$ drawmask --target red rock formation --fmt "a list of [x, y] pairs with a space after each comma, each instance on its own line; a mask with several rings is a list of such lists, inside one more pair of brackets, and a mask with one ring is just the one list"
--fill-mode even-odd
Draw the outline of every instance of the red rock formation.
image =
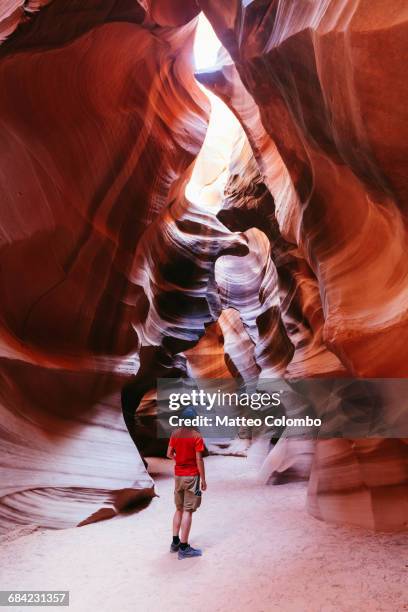
[[[136, 247], [143, 232], [180, 189], [205, 136], [208, 102], [193, 80], [191, 58], [194, 23], [176, 29], [156, 27], [136, 2], [63, 2], [56, 0], [26, 21], [0, 48], [0, 112], [2, 124], [0, 189], [2, 197], [0, 216], [1, 245], [0, 386], [3, 416], [1, 428], [3, 467], [0, 516], [4, 521], [29, 522], [55, 526], [75, 524], [114, 490], [133, 485], [144, 488], [151, 482], [126, 435], [117, 410], [112, 412], [109, 398], [134, 368], [132, 356], [140, 344], [132, 324], [146, 315], [142, 289], [135, 286], [130, 276]], [[4, 22], [8, 15], [0, 15], [2, 33], [10, 34], [12, 28]], [[15, 2], [14, 25], [24, 14]], [[110, 469], [103, 457], [118, 457]], [[41, 510], [35, 515], [33, 503]]]
[[200, 8], [195, 0], [171, 0], [167, 2], [163, 2], [162, 0], [140, 0], [140, 4], [145, 7], [149, 15], [155, 23], [161, 26], [179, 26], [184, 25], [192, 20], [200, 12]]
[[19, 24], [23, 23], [28, 20], [31, 15], [40, 8], [53, 0], [7, 0], [0, 9], [0, 43], [15, 31]]
[[[403, 2], [396, 2], [389, 12], [375, 3], [279, 1], [242, 3], [202, 0], [200, 4], [229, 52], [248, 94], [243, 92], [231, 66], [224, 67], [221, 73], [199, 76], [230, 104], [246, 129], [265, 182], [274, 197], [276, 212], [275, 236], [294, 246], [304, 264], [292, 266], [291, 282], [299, 274], [310, 279], [300, 300], [302, 318], [309, 310], [313, 323], [309, 328], [340, 360], [344, 366], [331, 365], [338, 374], [342, 367], [357, 376], [388, 377], [407, 376], [408, 320], [406, 305], [407, 270], [405, 206], [407, 187], [402, 158], [403, 112], [405, 81], [400, 59], [405, 43], [406, 10]], [[379, 529], [406, 527], [407, 479], [407, 446], [395, 439], [386, 442], [332, 440], [318, 443], [309, 492], [309, 509], [318, 517], [336, 521], [346, 521]], [[258, 199], [242, 201], [243, 168], [238, 174], [233, 211], [250, 210], [253, 226], [258, 220]], [[376, 478], [371, 465], [390, 467], [384, 479]], [[381, 492], [386, 486], [398, 508], [393, 512]], [[354, 502], [360, 491], [365, 501], [365, 512], [360, 512]], [[358, 493], [349, 495], [350, 487]], [[322, 322], [323, 336], [318, 332]], [[321, 298], [322, 311], [317, 307]]]
[[243, 82], [259, 109], [261, 120], [289, 172], [297, 196], [284, 211], [277, 209], [279, 224], [285, 238], [290, 240], [289, 227], [295, 228], [297, 242], [318, 280], [324, 311], [324, 337], [327, 344], [353, 373], [360, 376], [406, 376], [408, 359], [406, 293], [408, 265], [405, 255], [406, 233], [403, 216], [407, 185], [402, 169], [401, 143], [405, 80], [400, 59], [404, 41], [405, 2], [397, 1], [391, 10], [382, 10], [376, 3], [332, 1], [328, 3], [293, 0], [243, 3], [202, 0], [200, 4], [235, 63]]
[[408, 440], [384, 439], [347, 440], [342, 439], [318, 441], [314, 458], [314, 462], [309, 483], [308, 498], [308, 511], [317, 518], [336, 523], [350, 522], [374, 530], [389, 531], [407, 529], [408, 523], [407, 464]]

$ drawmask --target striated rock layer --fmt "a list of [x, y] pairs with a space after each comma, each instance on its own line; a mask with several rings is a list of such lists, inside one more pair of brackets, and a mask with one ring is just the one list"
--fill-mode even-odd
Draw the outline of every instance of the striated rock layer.
[[[403, 163], [404, 103], [407, 87], [401, 58], [406, 50], [406, 4], [397, 1], [389, 11], [377, 3], [336, 1], [316, 3], [292, 1], [219, 2], [204, 0], [199, 2], [233, 60], [215, 71], [197, 76], [230, 105], [247, 132], [262, 178], [248, 181], [241, 162], [227, 189], [224, 210], [219, 216], [232, 228], [268, 226], [265, 231], [272, 241], [272, 255], [280, 277], [282, 315], [288, 335], [294, 339], [295, 355], [286, 375], [310, 375], [317, 364], [328, 375], [352, 375], [364, 377], [406, 377], [408, 360], [407, 261], [405, 254], [407, 240], [406, 217], [407, 176]], [[331, 441], [318, 441], [309, 490], [309, 510], [318, 517], [337, 522], [346, 521], [379, 529], [396, 529], [408, 526], [408, 447], [400, 440]], [[262, 180], [274, 198], [269, 201]], [[330, 350], [338, 359], [326, 359]], [[358, 500], [364, 501], [364, 510], [358, 509]], [[384, 477], [374, 475], [384, 469]]]
[[[132, 324], [146, 316], [146, 300], [142, 288], [131, 279], [136, 247], [145, 230], [183, 187], [204, 138], [209, 104], [194, 80], [191, 58], [195, 22], [179, 28], [159, 28], [137, 2], [54, 1], [22, 24], [0, 48], [0, 90], [1, 142], [0, 279], [1, 293], [0, 326], [1, 470], [0, 521], [65, 526], [86, 518], [94, 505], [112, 499], [112, 491], [133, 486], [136, 491], [153, 485], [126, 433], [118, 408], [118, 390], [135, 369], [135, 358], [140, 342]], [[5, 22], [7, 15], [0, 14], [2, 32], [10, 35], [11, 29]], [[18, 15], [25, 17], [15, 2]]]
[[[200, 4], [230, 54], [244, 85], [258, 107], [260, 119], [288, 172], [296, 194], [275, 199], [277, 220], [284, 239], [297, 243], [318, 281], [324, 313], [324, 341], [353, 374], [360, 376], [408, 376], [407, 313], [408, 262], [406, 258], [406, 209], [407, 179], [404, 173], [402, 135], [407, 125], [403, 123], [406, 89], [403, 65], [400, 60], [405, 49], [406, 3], [401, 1], [394, 2], [391, 10], [381, 10], [378, 3], [334, 1], [328, 2], [285, 1], [225, 2], [202, 0]], [[256, 140], [262, 154], [262, 133]], [[253, 130], [253, 118], [245, 117], [247, 122]]]

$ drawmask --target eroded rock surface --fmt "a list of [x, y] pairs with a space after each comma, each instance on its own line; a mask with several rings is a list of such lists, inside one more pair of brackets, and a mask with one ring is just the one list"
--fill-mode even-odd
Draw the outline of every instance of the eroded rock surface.
[[[406, 230], [407, 180], [403, 168], [401, 137], [407, 126], [403, 123], [406, 83], [400, 58], [406, 47], [406, 8], [403, 2], [395, 2], [389, 12], [377, 3], [272, 1], [226, 3], [204, 0], [200, 3], [233, 60], [215, 71], [198, 76], [228, 103], [245, 127], [264, 182], [273, 196], [266, 209], [274, 251], [273, 259], [282, 273], [282, 317], [298, 309], [287, 330], [298, 333], [307, 321], [305, 342], [286, 372], [307, 376], [310, 355], [328, 375], [353, 375], [363, 377], [407, 377], [408, 345]], [[402, 528], [407, 525], [407, 447], [402, 441], [318, 441], [309, 490], [309, 509], [315, 516], [335, 521], [346, 521], [375, 528]], [[254, 181], [246, 185], [242, 167], [227, 192], [224, 220], [257, 226], [265, 211], [259, 191], [251, 198]], [[389, 499], [399, 498], [398, 510], [393, 511], [380, 491], [389, 486]], [[365, 498], [365, 512], [359, 512], [350, 488]], [[387, 476], [375, 478], [373, 466], [382, 464]]]
[[[406, 5], [403, 1], [394, 2], [391, 10], [381, 10], [379, 3], [337, 1], [327, 2], [285, 1], [225, 2], [202, 0], [200, 4], [232, 58], [243, 82], [258, 108], [260, 119], [288, 171], [295, 193], [291, 197], [275, 198], [277, 206], [276, 216], [284, 238], [297, 244], [318, 281], [324, 312], [324, 339], [327, 345], [356, 376], [406, 376], [408, 359], [406, 298], [408, 271], [405, 224], [407, 180], [404, 176], [401, 137], [407, 127], [403, 123], [406, 82], [400, 58], [405, 46]], [[256, 116], [247, 119], [253, 126]], [[245, 107], [237, 110], [245, 115]]]
[[[183, 187], [205, 135], [209, 105], [193, 78], [191, 53], [195, 22], [176, 29], [157, 27], [137, 2], [63, 2], [56, 0], [26, 19], [31, 3], [9, 3], [9, 16], [0, 14], [1, 31], [10, 36], [0, 48], [0, 113], [2, 122], [0, 187], [2, 203], [0, 214], [1, 250], [0, 374], [2, 459], [0, 518], [7, 527], [11, 521], [61, 527], [77, 523], [120, 488], [149, 488], [153, 484], [128, 436], [120, 414], [118, 391], [136, 367], [139, 340], [132, 324], [146, 316], [146, 301], [141, 287], [134, 284], [131, 277], [136, 247], [145, 230]], [[9, 35], [19, 19], [20, 27]]]

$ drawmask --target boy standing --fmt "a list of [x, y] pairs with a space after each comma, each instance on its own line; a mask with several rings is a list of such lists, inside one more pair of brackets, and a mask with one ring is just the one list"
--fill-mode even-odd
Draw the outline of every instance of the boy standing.
[[202, 454], [204, 450], [204, 443], [200, 433], [188, 423], [198, 415], [193, 408], [189, 407], [182, 411], [180, 419], [184, 423], [171, 436], [166, 457], [175, 460], [175, 484], [174, 497], [176, 508], [173, 520], [173, 540], [170, 548], [171, 552], [178, 552], [178, 559], [201, 556], [203, 552], [199, 549], [195, 549], [188, 544], [188, 539], [192, 522], [192, 515], [201, 504], [200, 478], [202, 492], [207, 489], [204, 464]]

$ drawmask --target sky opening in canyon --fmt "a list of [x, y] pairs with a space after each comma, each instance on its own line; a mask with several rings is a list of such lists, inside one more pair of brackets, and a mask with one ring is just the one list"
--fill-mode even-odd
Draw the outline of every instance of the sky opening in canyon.
[[[235, 116], [223, 101], [199, 83], [200, 88], [204, 91], [211, 103], [211, 114], [205, 140], [196, 161], [192, 175], [185, 192], [188, 200], [197, 205], [217, 212], [221, 206], [225, 187], [229, 174], [228, 168], [234, 148], [242, 145], [245, 135], [241, 125]], [[222, 46], [211, 25], [202, 12], [199, 17], [194, 46], [194, 57], [195, 67], [197, 71], [213, 70], [216, 65], [217, 57]]]
[[210, 23], [203, 13], [200, 13], [195, 37], [194, 50], [194, 61], [196, 70], [201, 70], [213, 67], [216, 64], [218, 53], [222, 46], [213, 29]]

